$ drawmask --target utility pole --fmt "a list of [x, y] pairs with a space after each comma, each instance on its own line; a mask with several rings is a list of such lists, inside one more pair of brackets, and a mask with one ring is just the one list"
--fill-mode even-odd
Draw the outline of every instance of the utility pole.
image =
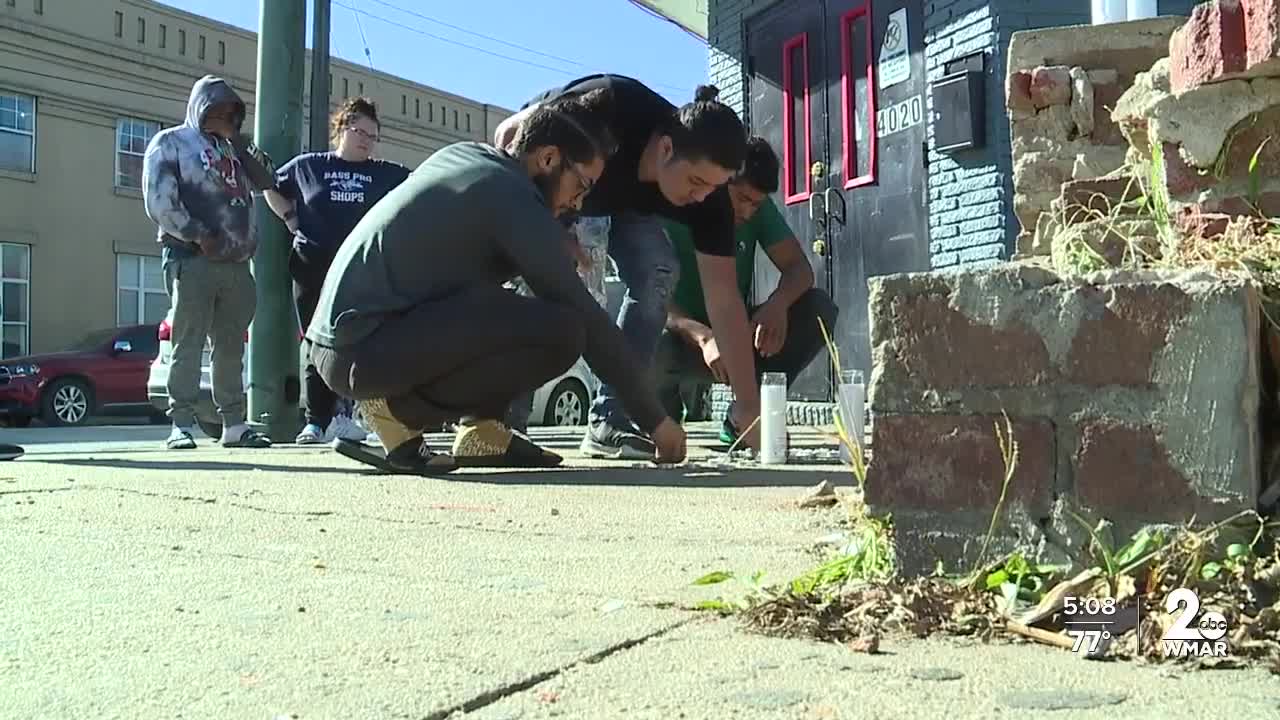
[[[286, 388], [299, 388], [299, 330], [293, 303], [288, 263], [291, 241], [286, 228], [263, 201], [257, 203], [255, 219], [259, 236], [259, 247], [251, 265], [257, 288], [257, 309], [250, 329], [248, 406], [250, 421], [263, 426], [274, 442], [290, 442], [301, 425], [295, 389], [286, 394]], [[255, 119], [255, 143], [279, 166], [300, 152], [305, 60], [306, 0], [260, 0]]]
[[314, 152], [328, 151], [330, 142], [328, 125], [330, 61], [330, 28], [331, 4], [330, 0], [313, 0], [313, 12], [310, 93], [310, 134], [309, 151]]

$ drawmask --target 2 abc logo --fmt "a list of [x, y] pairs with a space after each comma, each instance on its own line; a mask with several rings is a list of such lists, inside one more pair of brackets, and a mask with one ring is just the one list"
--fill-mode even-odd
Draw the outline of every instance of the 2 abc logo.
[[1162, 638], [1164, 653], [1166, 657], [1181, 656], [1201, 656], [1226, 657], [1228, 645], [1224, 639], [1228, 629], [1227, 619], [1218, 611], [1209, 611], [1199, 614], [1200, 600], [1195, 592], [1187, 588], [1178, 588], [1167, 596], [1165, 605], [1168, 612], [1176, 615], [1175, 621]]

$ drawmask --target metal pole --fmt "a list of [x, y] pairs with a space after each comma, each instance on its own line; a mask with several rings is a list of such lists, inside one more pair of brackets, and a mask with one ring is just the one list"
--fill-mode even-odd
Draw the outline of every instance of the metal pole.
[[330, 142], [328, 128], [330, 60], [330, 28], [331, 6], [330, 0], [313, 0], [313, 13], [310, 90], [310, 133], [309, 150], [313, 152], [323, 152], [329, 149]]
[[[263, 426], [274, 442], [290, 442], [301, 425], [297, 403], [299, 334], [287, 266], [290, 241], [286, 228], [271, 212], [264, 201], [258, 201], [255, 214], [260, 245], [251, 265], [257, 287], [257, 309], [250, 329], [249, 358], [249, 418]], [[299, 153], [305, 61], [306, 0], [261, 0], [258, 46], [255, 121], [255, 142], [279, 166]]]

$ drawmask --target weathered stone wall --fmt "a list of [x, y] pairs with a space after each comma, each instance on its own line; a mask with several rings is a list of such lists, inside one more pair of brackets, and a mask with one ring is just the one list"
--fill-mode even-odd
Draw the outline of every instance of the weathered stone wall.
[[907, 566], [927, 572], [940, 557], [954, 570], [957, 560], [973, 561], [1000, 494], [1004, 470], [995, 430], [1007, 412], [1020, 453], [999, 532], [999, 548], [1019, 547], [1048, 554], [1077, 547], [1081, 529], [1063, 510], [1111, 519], [1119, 538], [1146, 524], [1212, 520], [1255, 505], [1259, 488], [1259, 303], [1256, 291], [1242, 282], [1195, 274], [1113, 273], [1069, 281], [1033, 264], [1012, 263], [980, 271], [895, 275], [872, 280], [871, 300], [874, 366], [869, 397], [874, 431], [866, 501], [875, 513], [892, 513]]
[[1014, 209], [1021, 228], [1017, 244], [1020, 255], [1049, 255], [1048, 244], [1036, 241], [1036, 228], [1067, 181], [1103, 177], [1123, 167], [1129, 143], [1110, 113], [1137, 76], [1168, 54], [1169, 39], [1186, 18], [1163, 17], [1101, 26], [1057, 28], [1013, 33], [1009, 47], [1006, 98], [1009, 116], [1013, 167]]

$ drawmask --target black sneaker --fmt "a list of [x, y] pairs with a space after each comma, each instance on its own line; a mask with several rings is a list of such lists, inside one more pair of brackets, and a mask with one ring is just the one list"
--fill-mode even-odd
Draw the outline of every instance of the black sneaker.
[[24, 450], [21, 446], [6, 444], [0, 444], [0, 461], [7, 461], [16, 459], [24, 455]]
[[635, 431], [619, 429], [607, 423], [597, 423], [590, 425], [580, 447], [581, 452], [588, 457], [598, 459], [629, 460], [653, 460], [656, 454], [656, 448], [652, 441]]

